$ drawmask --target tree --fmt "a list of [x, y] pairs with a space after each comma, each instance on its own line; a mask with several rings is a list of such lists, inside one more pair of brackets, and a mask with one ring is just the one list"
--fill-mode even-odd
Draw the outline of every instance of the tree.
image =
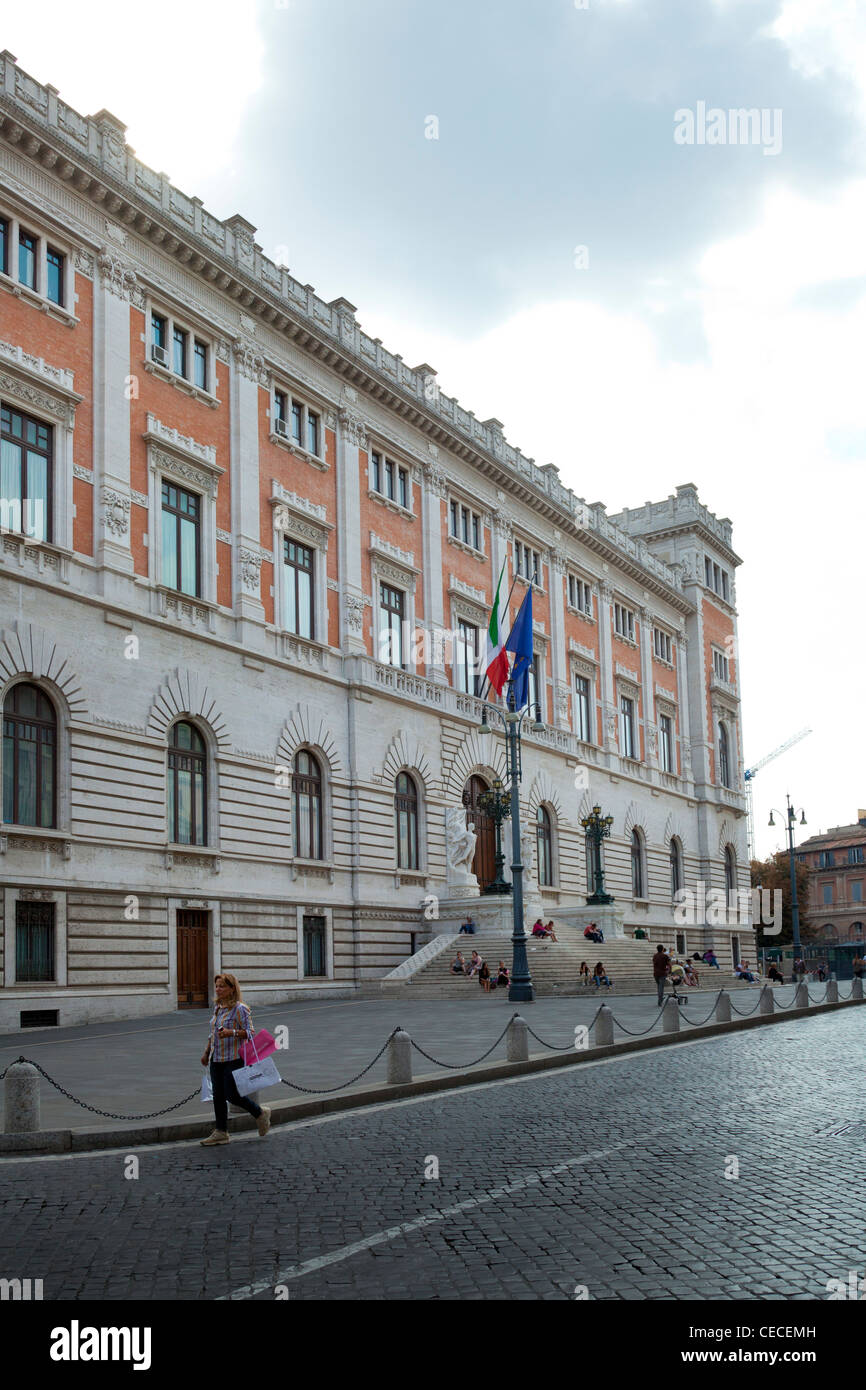
[[[789, 855], [783, 851], [775, 854], [765, 861], [751, 860], [750, 867], [752, 888], [781, 892], [782, 912], [782, 930], [777, 936], [765, 939], [763, 944], [770, 948], [790, 945], [793, 940], [793, 932]], [[795, 872], [801, 941], [805, 943], [815, 939], [808, 911], [810, 894], [810, 873], [806, 865], [795, 859]]]

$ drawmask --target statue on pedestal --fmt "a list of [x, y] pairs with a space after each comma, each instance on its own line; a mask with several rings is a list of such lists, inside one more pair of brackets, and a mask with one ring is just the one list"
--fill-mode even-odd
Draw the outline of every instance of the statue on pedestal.
[[475, 832], [466, 825], [466, 813], [462, 807], [450, 807], [445, 812], [446, 832], [446, 868], [448, 889], [451, 896], [475, 896], [479, 894], [478, 881], [472, 870], [477, 838]]

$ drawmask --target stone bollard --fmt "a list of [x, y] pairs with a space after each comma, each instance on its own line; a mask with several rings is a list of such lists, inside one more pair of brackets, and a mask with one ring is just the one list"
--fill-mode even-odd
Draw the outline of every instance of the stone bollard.
[[602, 1005], [598, 1013], [594, 1027], [594, 1046], [614, 1046], [613, 1015], [611, 1011], [606, 1005]]
[[826, 996], [826, 1002], [829, 1004], [835, 1004], [839, 1002], [839, 997], [838, 982], [834, 977], [828, 982]]
[[805, 982], [801, 982], [797, 986], [794, 1004], [795, 1008], [803, 1008], [809, 1006], [810, 1001], [809, 998], [808, 986]]
[[510, 1022], [506, 1036], [507, 1052], [507, 1061], [512, 1062], [523, 1062], [529, 1060], [529, 1042], [528, 1025], [522, 1017], [515, 1015]]
[[731, 1022], [732, 1015], [731, 1010], [731, 1000], [729, 994], [724, 990], [720, 992], [717, 1002], [715, 1013], [716, 1021], [727, 1023]]
[[40, 1078], [36, 1067], [28, 1062], [16, 1062], [9, 1066], [5, 1079], [5, 1115], [4, 1128], [6, 1133], [31, 1133], [41, 1130], [40, 1103]]
[[759, 998], [759, 1003], [758, 1012], [762, 1015], [770, 1015], [774, 1014], [775, 1004], [772, 988], [766, 984], [762, 989]]
[[852, 982], [852, 999], [862, 1000], [864, 996], [863, 989], [863, 979], [855, 977]]
[[387, 1085], [399, 1085], [412, 1082], [411, 1038], [404, 1030], [398, 1030], [389, 1041], [387, 1057]]
[[675, 998], [669, 997], [666, 1002], [662, 1016], [662, 1028], [664, 1033], [680, 1032], [680, 1022], [679, 1007]]

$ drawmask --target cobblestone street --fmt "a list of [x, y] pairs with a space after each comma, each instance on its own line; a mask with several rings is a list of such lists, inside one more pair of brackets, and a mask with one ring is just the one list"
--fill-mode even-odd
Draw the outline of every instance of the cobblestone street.
[[44, 1299], [398, 1299], [572, 1299], [583, 1285], [590, 1300], [827, 1299], [827, 1282], [864, 1266], [863, 1143], [866, 1121], [862, 1090], [863, 1015], [857, 1009], [594, 1064], [559, 1074], [514, 1080], [284, 1127], [267, 1137], [235, 1136], [228, 1147], [203, 1151], [196, 1142], [141, 1149], [136, 1179], [125, 1154], [2, 1161], [2, 1273], [44, 1280]]

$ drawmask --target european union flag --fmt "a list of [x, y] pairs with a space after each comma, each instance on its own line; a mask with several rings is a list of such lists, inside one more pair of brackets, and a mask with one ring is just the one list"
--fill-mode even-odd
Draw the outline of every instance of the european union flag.
[[513, 692], [515, 701], [515, 709], [520, 710], [529, 703], [529, 675], [533, 659], [532, 587], [530, 586], [521, 605], [505, 646], [514, 656], [511, 675]]

